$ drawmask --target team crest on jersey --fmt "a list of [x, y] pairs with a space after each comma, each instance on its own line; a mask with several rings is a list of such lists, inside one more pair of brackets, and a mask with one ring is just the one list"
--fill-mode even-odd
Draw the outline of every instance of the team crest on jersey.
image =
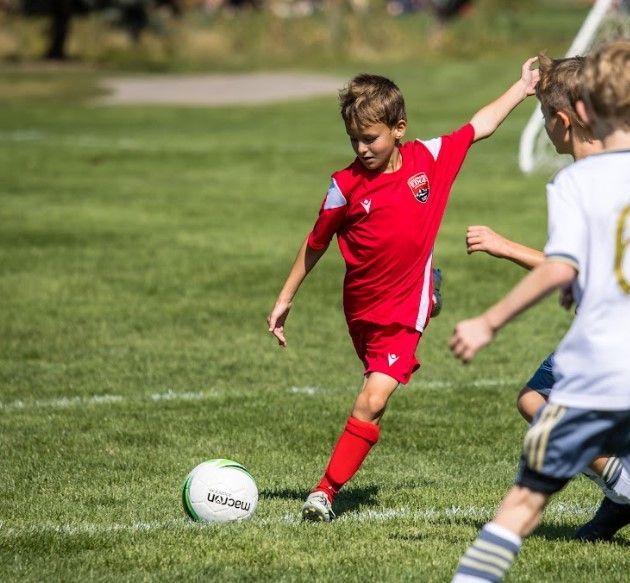
[[425, 203], [428, 199], [430, 190], [428, 178], [424, 171], [409, 178], [408, 183], [414, 197], [421, 203]]

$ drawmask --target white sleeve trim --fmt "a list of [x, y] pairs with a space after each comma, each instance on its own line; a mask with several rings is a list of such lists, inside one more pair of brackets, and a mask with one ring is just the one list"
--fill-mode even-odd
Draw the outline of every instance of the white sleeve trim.
[[574, 257], [570, 255], [562, 253], [556, 252], [550, 252], [545, 254], [545, 259], [558, 262], [564, 263], [569, 265], [573, 267], [578, 271], [580, 271], [580, 266], [578, 260]]
[[442, 137], [437, 137], [439, 138], [435, 138], [428, 140], [417, 140], [425, 146], [433, 156], [434, 160], [437, 160], [439, 153], [441, 149], [442, 141]]
[[328, 210], [338, 208], [347, 205], [347, 201], [343, 194], [339, 188], [334, 178], [332, 178], [330, 184], [327, 195], [324, 205], [324, 210]]

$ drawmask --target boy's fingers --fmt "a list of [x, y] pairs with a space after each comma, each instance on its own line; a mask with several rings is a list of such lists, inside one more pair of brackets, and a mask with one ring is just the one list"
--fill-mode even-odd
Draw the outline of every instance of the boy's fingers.
[[274, 328], [272, 332], [274, 336], [278, 341], [278, 342], [281, 346], [285, 346], [286, 344], [286, 340], [283, 333], [283, 328], [279, 327], [281, 328]]
[[458, 330], [455, 330], [448, 343], [450, 349], [454, 352], [456, 352], [461, 344], [462, 341], [457, 331]]
[[538, 57], [534, 56], [536, 57], [531, 57], [527, 59], [523, 66], [524, 69], [530, 69], [532, 64], [538, 60]]

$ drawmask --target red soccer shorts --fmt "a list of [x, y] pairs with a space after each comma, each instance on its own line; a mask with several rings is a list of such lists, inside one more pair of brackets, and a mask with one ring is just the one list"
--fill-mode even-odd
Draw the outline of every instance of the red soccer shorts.
[[407, 384], [412, 374], [421, 366], [415, 355], [421, 334], [418, 330], [397, 324], [393, 324], [385, 326], [360, 321], [352, 324], [350, 328], [350, 334], [357, 354], [365, 366], [365, 374], [376, 372], [387, 374], [403, 384]]

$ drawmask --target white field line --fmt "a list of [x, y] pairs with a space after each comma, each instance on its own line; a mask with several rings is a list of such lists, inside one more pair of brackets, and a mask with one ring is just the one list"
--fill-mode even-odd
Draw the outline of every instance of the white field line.
[[[83, 522], [60, 524], [52, 524], [46, 523], [15, 526], [0, 522], [0, 539], [14, 539], [22, 536], [35, 535], [49, 535], [68, 536], [93, 535], [100, 536], [115, 533], [138, 533], [165, 530], [178, 531], [211, 528], [221, 528], [220, 524], [201, 524], [183, 518], [162, 521], [127, 523], [95, 523]], [[371, 509], [345, 513], [334, 522], [342, 524], [381, 523], [399, 520], [412, 520], [433, 522], [445, 519], [468, 518], [489, 520], [497, 509], [493, 507], [458, 507], [414, 509], [406, 507], [376, 510]], [[578, 517], [585, 518], [591, 516], [595, 510], [595, 506], [584, 507], [579, 505], [558, 503], [548, 507], [544, 517], [561, 520], [567, 517]], [[303, 521], [296, 513], [260, 518], [254, 517], [251, 521], [251, 525], [264, 526], [298, 525]]]
[[155, 393], [133, 397], [113, 394], [97, 395], [86, 397], [75, 396], [44, 400], [17, 400], [5, 403], [0, 402], [0, 413], [5, 412], [22, 411], [40, 409], [65, 409], [95, 405], [108, 405], [121, 403], [150, 401], [154, 402], [175, 400], [180, 401], [186, 401], [216, 398], [221, 394], [214, 390], [193, 392], [187, 391], [180, 392], [169, 390], [162, 393]]
[[[167, 142], [152, 143], [148, 140], [135, 139], [127, 137], [109, 138], [86, 134], [79, 134], [61, 135], [47, 134], [37, 130], [17, 130], [15, 131], [0, 131], [0, 144], [4, 143], [17, 144], [36, 142], [44, 146], [55, 147], [63, 146], [75, 148], [130, 152], [161, 153], [165, 152], [192, 153], [207, 153], [208, 149], [219, 145], [212, 142], [202, 141], [197, 143], [183, 140], [172, 139]], [[318, 152], [322, 150], [322, 145], [303, 143], [291, 144], [291, 152], [299, 151], [304, 152]], [[346, 152], [340, 148], [339, 152]]]
[[[0, 414], [5, 413], [43, 409], [59, 410], [90, 406], [108, 406], [116, 404], [132, 402], [191, 401], [213, 399], [236, 394], [236, 392], [228, 391], [223, 392], [215, 389], [196, 391], [175, 391], [170, 389], [163, 392], [131, 396], [126, 396], [115, 394], [107, 394], [87, 396], [67, 396], [50, 399], [18, 400], [7, 402], [0, 402]], [[463, 380], [453, 381], [418, 381], [414, 386], [419, 389], [439, 389], [454, 388], [460, 386], [464, 388], [476, 388], [517, 385], [518, 381], [513, 379], [479, 379], [468, 382]], [[321, 393], [337, 392], [346, 389], [337, 389], [312, 386], [300, 387], [295, 387], [286, 388], [287, 393], [314, 396]]]

